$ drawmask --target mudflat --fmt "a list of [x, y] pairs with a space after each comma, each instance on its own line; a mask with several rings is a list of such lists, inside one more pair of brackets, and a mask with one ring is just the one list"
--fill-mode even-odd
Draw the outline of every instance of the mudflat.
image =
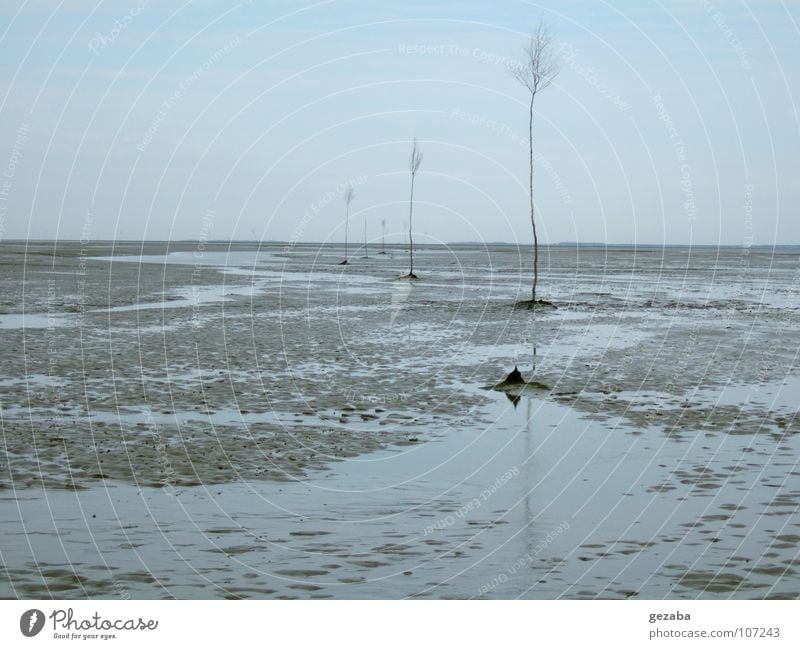
[[[528, 254], [510, 246], [421, 247], [415, 260], [416, 281], [397, 279], [407, 271], [405, 251], [397, 247], [341, 267], [338, 247], [282, 244], [11, 242], [0, 245], [1, 420], [0, 506], [3, 544], [0, 594], [7, 597], [690, 597], [797, 597], [800, 488], [797, 406], [800, 333], [798, 254], [796, 250], [547, 248], [539, 290], [558, 308], [530, 311], [511, 308], [528, 294]], [[540, 388], [500, 392], [491, 390], [515, 365]]]

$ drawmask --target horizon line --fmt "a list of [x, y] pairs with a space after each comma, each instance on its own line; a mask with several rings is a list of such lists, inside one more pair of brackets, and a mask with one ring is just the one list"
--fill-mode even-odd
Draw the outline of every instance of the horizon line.
[[[150, 243], [171, 244], [184, 243], [188, 244], [221, 245], [243, 244], [260, 245], [273, 245], [294, 247], [299, 246], [343, 246], [344, 242], [327, 242], [305, 241], [301, 242], [284, 240], [232, 239], [100, 239], [85, 241], [80, 238], [24, 238], [18, 239], [8, 238], [0, 240], [0, 244], [53, 243], [78, 243], [85, 246], [101, 244], [146, 244]], [[656, 243], [640, 242], [634, 243], [583, 241], [562, 241], [555, 243], [540, 243], [540, 247], [613, 247], [634, 248], [638, 247], [655, 248], [677, 247], [688, 248], [698, 247], [707, 248], [731, 248], [740, 249], [763, 248], [789, 248], [800, 247], [800, 243], [765, 244], [743, 243]], [[440, 243], [417, 243], [415, 247], [480, 246], [500, 246], [533, 247], [533, 242], [525, 243], [494, 240], [492, 241], [452, 241]], [[385, 246], [396, 247], [407, 246], [406, 242], [387, 242]], [[378, 241], [371, 244], [381, 245]]]

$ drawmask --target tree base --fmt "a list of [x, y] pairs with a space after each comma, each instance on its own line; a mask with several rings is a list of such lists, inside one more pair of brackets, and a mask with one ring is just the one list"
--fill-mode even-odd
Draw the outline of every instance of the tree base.
[[524, 385], [527, 383], [516, 365], [515, 365], [514, 369], [510, 372], [504, 380], [495, 387], [505, 387], [519, 385]]
[[413, 273], [409, 273], [407, 274], [399, 277], [398, 279], [411, 279], [415, 280], [420, 278], [415, 274]]
[[535, 307], [540, 308], [549, 308], [556, 309], [557, 307], [550, 301], [541, 299], [537, 299], [535, 302], [532, 300], [521, 300], [514, 303], [514, 309], [524, 309], [531, 310]]
[[345, 265], [349, 264], [349, 261], [346, 259], [342, 261], [337, 265]]
[[526, 381], [516, 365], [504, 380], [490, 388], [496, 390], [517, 395], [523, 394], [528, 390], [534, 390], [543, 391], [550, 390], [549, 386], [538, 381]]
[[381, 251], [376, 254], [380, 254], [382, 255], [389, 254], [386, 251]]

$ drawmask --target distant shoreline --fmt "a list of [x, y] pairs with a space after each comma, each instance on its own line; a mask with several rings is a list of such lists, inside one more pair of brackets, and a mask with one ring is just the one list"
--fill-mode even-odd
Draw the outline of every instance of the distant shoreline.
[[[275, 240], [267, 240], [259, 241], [250, 239], [238, 240], [211, 240], [183, 239], [163, 240], [153, 239], [139, 240], [117, 239], [98, 239], [87, 242], [79, 239], [31, 239], [5, 239], [0, 242], [0, 246], [5, 245], [79, 244], [84, 246], [99, 245], [112, 245], [119, 246], [164, 244], [179, 245], [194, 244], [240, 246], [260, 246], [321, 247], [332, 248], [344, 246], [344, 242], [295, 242]], [[787, 250], [800, 249], [800, 244], [710, 244], [634, 243], [570, 242], [560, 242], [552, 244], [540, 244], [542, 248], [561, 248], [656, 249], [678, 249]], [[487, 247], [532, 248], [532, 243], [518, 243], [499, 241], [456, 241], [438, 244], [415, 244], [415, 248], [428, 249], [455, 247]], [[396, 250], [408, 248], [406, 243], [386, 243], [384, 247]]]

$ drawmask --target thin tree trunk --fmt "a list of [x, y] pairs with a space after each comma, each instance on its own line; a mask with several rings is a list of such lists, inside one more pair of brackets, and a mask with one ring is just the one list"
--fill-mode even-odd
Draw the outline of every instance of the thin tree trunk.
[[348, 235], [349, 213], [349, 202], [346, 209], [346, 221], [345, 244], [345, 262], [348, 258]]
[[533, 276], [532, 289], [532, 304], [535, 305], [536, 299], [536, 292], [538, 277], [538, 240], [535, 220], [533, 192], [533, 174], [534, 170], [532, 130], [533, 122], [533, 108], [535, 93], [531, 93], [531, 97], [529, 109], [529, 190], [530, 214], [533, 233], [534, 251]]
[[411, 182], [410, 203], [409, 218], [409, 222], [410, 262], [410, 270], [409, 275], [413, 275], [413, 249], [412, 226], [413, 204], [414, 178], [416, 174], [412, 173]]

